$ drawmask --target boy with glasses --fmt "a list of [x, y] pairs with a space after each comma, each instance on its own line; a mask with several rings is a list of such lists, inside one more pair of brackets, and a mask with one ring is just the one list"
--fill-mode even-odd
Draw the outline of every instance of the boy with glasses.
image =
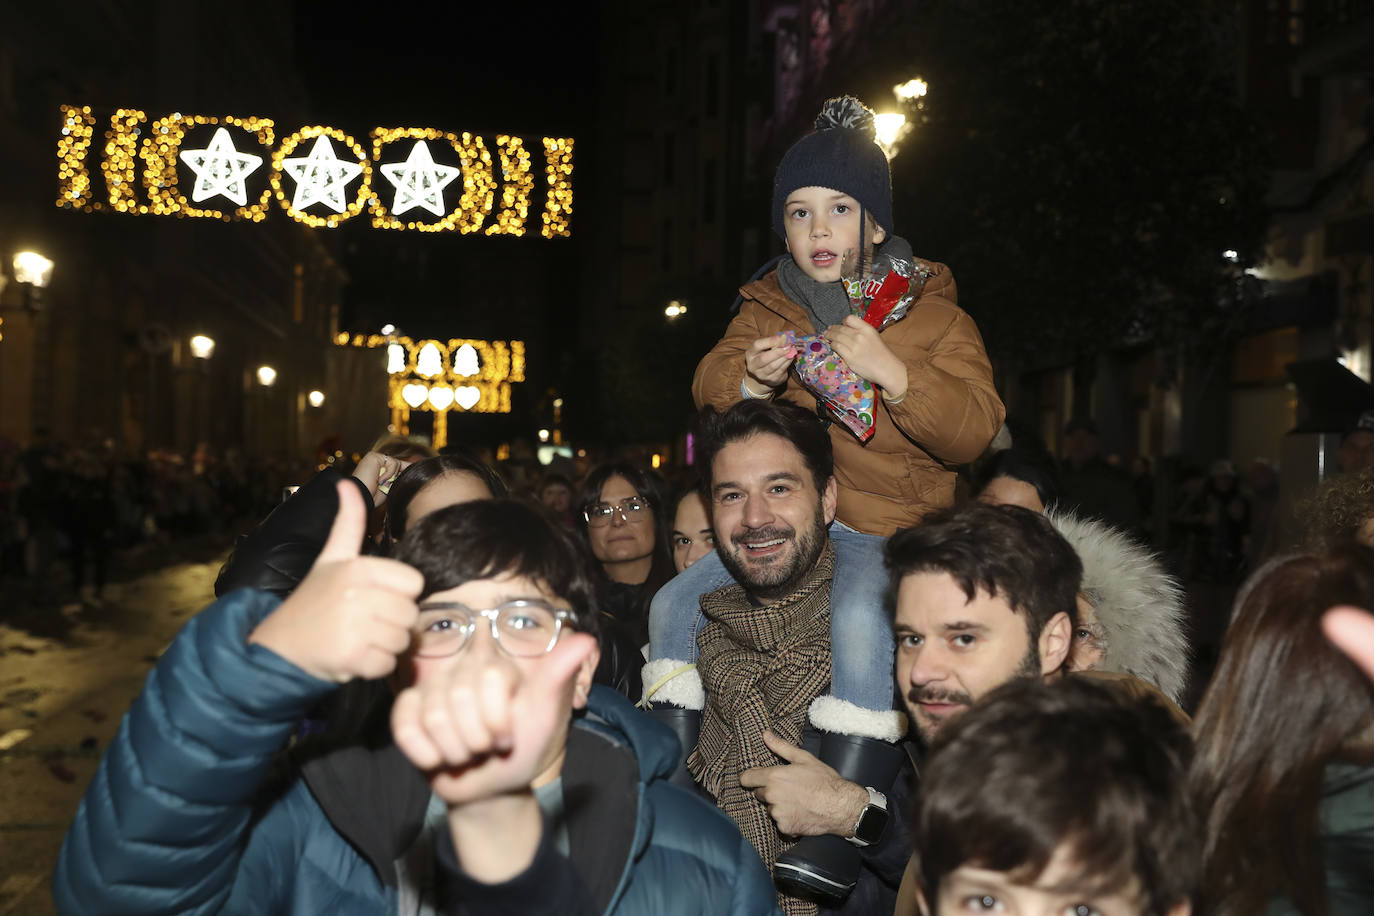
[[[307, 577], [285, 602], [249, 589], [231, 593], [192, 620], [155, 667], [104, 759], [67, 836], [53, 880], [60, 912], [449, 913], [771, 913], [775, 902], [764, 866], [727, 817], [665, 780], [677, 757], [674, 738], [614, 693], [590, 684], [598, 656], [593, 591], [577, 541], [529, 507], [514, 501], [482, 501], [437, 510], [408, 531], [394, 560], [359, 556], [366, 515], [357, 493], [341, 485], [340, 510], [327, 544]], [[398, 688], [388, 733], [308, 759], [281, 787], [268, 783], [269, 770], [301, 714], [345, 681], [394, 675]], [[677, 881], [683, 873], [698, 876], [687, 895]]]

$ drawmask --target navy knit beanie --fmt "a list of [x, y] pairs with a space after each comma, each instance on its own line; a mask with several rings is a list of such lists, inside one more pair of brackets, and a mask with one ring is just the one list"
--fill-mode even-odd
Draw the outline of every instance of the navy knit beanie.
[[785, 238], [783, 208], [789, 195], [799, 188], [817, 186], [842, 192], [854, 197], [888, 234], [893, 233], [890, 167], [886, 156], [877, 143], [873, 112], [851, 95], [827, 99], [815, 122], [815, 130], [795, 143], [782, 158], [775, 174], [773, 197], [773, 226], [778, 235]]

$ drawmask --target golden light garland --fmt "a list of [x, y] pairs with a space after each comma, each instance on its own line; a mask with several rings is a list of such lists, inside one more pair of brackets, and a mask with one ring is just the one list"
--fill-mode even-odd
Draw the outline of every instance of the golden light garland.
[[[338, 129], [321, 125], [305, 127], [283, 138], [280, 147], [272, 154], [272, 169], [269, 180], [273, 191], [287, 214], [297, 221], [315, 228], [334, 228], [361, 212], [371, 198], [372, 165], [362, 147], [349, 135]], [[343, 212], [320, 217], [297, 210], [288, 198], [284, 188], [282, 167], [283, 161], [305, 141], [317, 139], [322, 135], [343, 143], [355, 156], [362, 167], [362, 180], [356, 193]]]
[[571, 179], [573, 171], [573, 138], [552, 138], [544, 137], [543, 142], [546, 161], [546, 178], [548, 189], [541, 233], [546, 238], [570, 236], [570, 219], [573, 208], [573, 195]]
[[[270, 150], [273, 140], [273, 122], [268, 119], [228, 117], [222, 118], [174, 113], [149, 124], [149, 135], [141, 145], [140, 156], [145, 162], [143, 183], [149, 202], [147, 208], [139, 207], [139, 212], [226, 220], [243, 219], [259, 222], [267, 216], [271, 194], [270, 189], [265, 189], [255, 203], [236, 208], [227, 214], [219, 209], [197, 207], [181, 192], [178, 174], [179, 153], [187, 131], [196, 126], [225, 125], [246, 131], [253, 135], [259, 144]], [[128, 211], [131, 206], [119, 208]]]
[[58, 176], [59, 180], [57, 206], [64, 208], [81, 208], [88, 212], [93, 211], [91, 181], [85, 162], [91, 143], [95, 122], [89, 106], [82, 107], [62, 105], [60, 110], [63, 118], [63, 124], [57, 150], [59, 163]]
[[[522, 138], [501, 133], [494, 138], [500, 161], [500, 210], [493, 215], [498, 182], [490, 149], [481, 136], [426, 128], [377, 128], [372, 131], [372, 159], [355, 139], [341, 130], [321, 125], [304, 127], [282, 138], [274, 151], [274, 122], [267, 118], [170, 114], [150, 122], [144, 110], [119, 107], [110, 118], [100, 165], [109, 207], [117, 212], [260, 222], [267, 217], [273, 195], [292, 219], [315, 228], [334, 228], [367, 208], [376, 228], [430, 232], [455, 231], [524, 237], [534, 185], [530, 154]], [[181, 190], [179, 174], [186, 165], [178, 156], [189, 132], [200, 126], [222, 126], [248, 132], [270, 155], [270, 169], [261, 170], [268, 186], [247, 204], [233, 209], [196, 206]], [[391, 212], [372, 183], [374, 167], [387, 145], [405, 139], [445, 142], [456, 154], [463, 183], [458, 203], [433, 221], [401, 219]], [[319, 216], [296, 208], [283, 180], [283, 162], [305, 143], [322, 136], [344, 143], [361, 167], [361, 180], [342, 211]], [[96, 120], [90, 106], [61, 105], [63, 124], [58, 142], [58, 207], [89, 212], [106, 209], [106, 203], [95, 199], [88, 164]], [[547, 194], [543, 208], [541, 235], [545, 238], [570, 237], [573, 205], [573, 138], [543, 137]], [[242, 201], [238, 183], [229, 195], [209, 189], [205, 196], [230, 196]], [[431, 200], [426, 206], [436, 209], [445, 204]], [[303, 209], [321, 203], [303, 199]]]
[[485, 235], [525, 235], [524, 225], [528, 214], [529, 198], [534, 182], [530, 169], [529, 155], [520, 138], [502, 134], [497, 136], [497, 143], [500, 154], [503, 182], [501, 205], [503, 209], [497, 215], [493, 224], [486, 229]]
[[148, 212], [148, 208], [139, 204], [137, 190], [137, 152], [142, 126], [147, 120], [144, 111], [120, 108], [110, 119], [111, 129], [105, 132], [105, 156], [101, 166], [103, 172], [110, 205], [119, 212]]
[[463, 235], [478, 231], [492, 210], [495, 185], [491, 157], [481, 138], [465, 132], [460, 136], [430, 128], [376, 128], [372, 133], [374, 162], [381, 162], [383, 148], [389, 144], [406, 139], [433, 141], [444, 139], [457, 154], [462, 172], [463, 192], [456, 207], [435, 222], [403, 221], [395, 216], [382, 204], [379, 193], [375, 193], [369, 203], [373, 227], [388, 229], [408, 229], [431, 232], [459, 230]]

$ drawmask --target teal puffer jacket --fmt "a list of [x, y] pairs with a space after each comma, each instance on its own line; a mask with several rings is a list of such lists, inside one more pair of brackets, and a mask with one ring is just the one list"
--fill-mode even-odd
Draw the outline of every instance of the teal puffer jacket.
[[[303, 715], [336, 686], [312, 678], [276, 654], [246, 640], [255, 625], [279, 603], [277, 597], [241, 589], [216, 602], [188, 623], [159, 661], [122, 723], [78, 809], [64, 842], [53, 878], [54, 901], [62, 914], [113, 913], [394, 914], [406, 899], [384, 856], [366, 857], [346, 838], [348, 811], [327, 812], [305, 779], [298, 777], [281, 791], [265, 788], [274, 759]], [[593, 746], [629, 762], [625, 782], [610, 793], [623, 802], [608, 820], [626, 834], [587, 851], [587, 858], [599, 862], [607, 914], [757, 914], [777, 912], [774, 891], [764, 866], [730, 820], [713, 806], [668, 783], [679, 752], [675, 737], [612, 691], [596, 687], [570, 741], [564, 783], [577, 768], [575, 747]], [[580, 860], [579, 838], [595, 835], [597, 827], [570, 823], [572, 864]], [[623, 857], [606, 863], [605, 848], [623, 850]], [[398, 778], [415, 780], [413, 768]]]

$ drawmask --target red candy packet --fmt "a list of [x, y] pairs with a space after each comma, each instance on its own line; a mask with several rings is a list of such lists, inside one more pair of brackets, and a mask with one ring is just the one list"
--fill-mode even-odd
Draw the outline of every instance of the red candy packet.
[[905, 316], [918, 296], [929, 273], [904, 259], [880, 256], [871, 263], [861, 265], [851, 251], [847, 252], [844, 259], [843, 281], [851, 303], [851, 312], [879, 331]]

